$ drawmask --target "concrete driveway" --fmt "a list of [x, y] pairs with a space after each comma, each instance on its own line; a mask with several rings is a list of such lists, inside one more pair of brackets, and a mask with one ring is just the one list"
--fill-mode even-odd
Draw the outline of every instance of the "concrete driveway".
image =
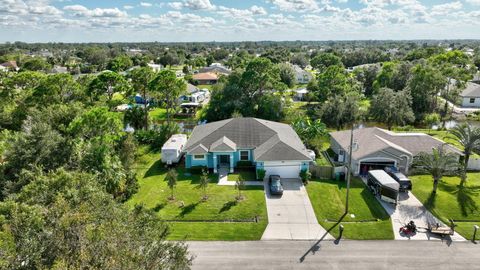
[[278, 240], [282, 239], [295, 240], [306, 240], [319, 239], [323, 237], [323, 239], [334, 239], [331, 235], [327, 233], [325, 229], [319, 225], [305, 188], [300, 179], [282, 179], [282, 183], [284, 190], [283, 196], [272, 196], [269, 191], [268, 182], [265, 180], [265, 193], [269, 224], [262, 236], [262, 240]]
[[[399, 199], [396, 207], [392, 204], [387, 203], [383, 201], [380, 201], [383, 207], [384, 207], [391, 217], [393, 227], [393, 231], [395, 236], [395, 240], [441, 240], [442, 238], [437, 235], [428, 233], [427, 231], [428, 223], [438, 223], [445, 225], [431, 214], [415, 196], [410, 192], [401, 192], [399, 195]], [[415, 235], [408, 237], [399, 233], [400, 228], [411, 220], [413, 220], [419, 230]], [[453, 241], [466, 241], [463, 237], [456, 233], [452, 236], [448, 236]]]

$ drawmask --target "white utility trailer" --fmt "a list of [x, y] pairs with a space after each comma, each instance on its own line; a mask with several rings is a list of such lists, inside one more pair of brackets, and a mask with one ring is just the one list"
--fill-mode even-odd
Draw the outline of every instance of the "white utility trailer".
[[183, 148], [185, 145], [187, 141], [187, 136], [184, 134], [173, 134], [162, 147], [161, 150], [161, 157], [162, 163], [165, 163], [169, 165], [179, 162], [183, 154]]

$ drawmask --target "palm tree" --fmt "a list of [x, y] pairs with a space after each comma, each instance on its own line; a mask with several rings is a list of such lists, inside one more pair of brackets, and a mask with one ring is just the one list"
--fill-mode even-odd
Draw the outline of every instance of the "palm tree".
[[461, 181], [460, 185], [463, 186], [466, 180], [467, 176], [466, 172], [467, 170], [468, 164], [471, 154], [475, 151], [480, 151], [480, 128], [473, 127], [469, 124], [465, 124], [458, 125], [449, 131], [456, 137], [457, 142], [463, 146], [464, 150], [463, 168], [462, 173]]
[[436, 195], [438, 184], [445, 173], [455, 171], [458, 167], [459, 163], [458, 160], [458, 156], [451, 152], [447, 152], [442, 145], [437, 148], [433, 148], [432, 153], [427, 153], [423, 152], [419, 154], [416, 158], [416, 164], [420, 169], [427, 173], [431, 174], [433, 178], [433, 188], [432, 193]]
[[165, 178], [166, 178], [168, 186], [171, 190], [171, 195], [170, 199], [172, 200], [175, 198], [174, 195], [174, 189], [177, 183], [178, 174], [175, 169], [170, 169], [167, 174]]

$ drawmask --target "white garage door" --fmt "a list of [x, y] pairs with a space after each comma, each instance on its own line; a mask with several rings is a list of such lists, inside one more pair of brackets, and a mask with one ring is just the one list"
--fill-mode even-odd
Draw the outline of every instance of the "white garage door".
[[290, 162], [287, 161], [283, 162], [264, 162], [264, 168], [266, 172], [266, 177], [269, 177], [271, 175], [280, 175], [281, 178], [299, 178], [299, 174], [301, 169], [301, 162]]

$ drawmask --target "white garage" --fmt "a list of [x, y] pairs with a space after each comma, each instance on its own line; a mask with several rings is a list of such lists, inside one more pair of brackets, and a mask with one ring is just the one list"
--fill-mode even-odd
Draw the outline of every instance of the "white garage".
[[301, 162], [297, 161], [268, 161], [264, 162], [264, 168], [266, 172], [266, 177], [269, 177], [271, 175], [278, 175], [282, 178], [299, 178], [299, 174], [301, 170]]

